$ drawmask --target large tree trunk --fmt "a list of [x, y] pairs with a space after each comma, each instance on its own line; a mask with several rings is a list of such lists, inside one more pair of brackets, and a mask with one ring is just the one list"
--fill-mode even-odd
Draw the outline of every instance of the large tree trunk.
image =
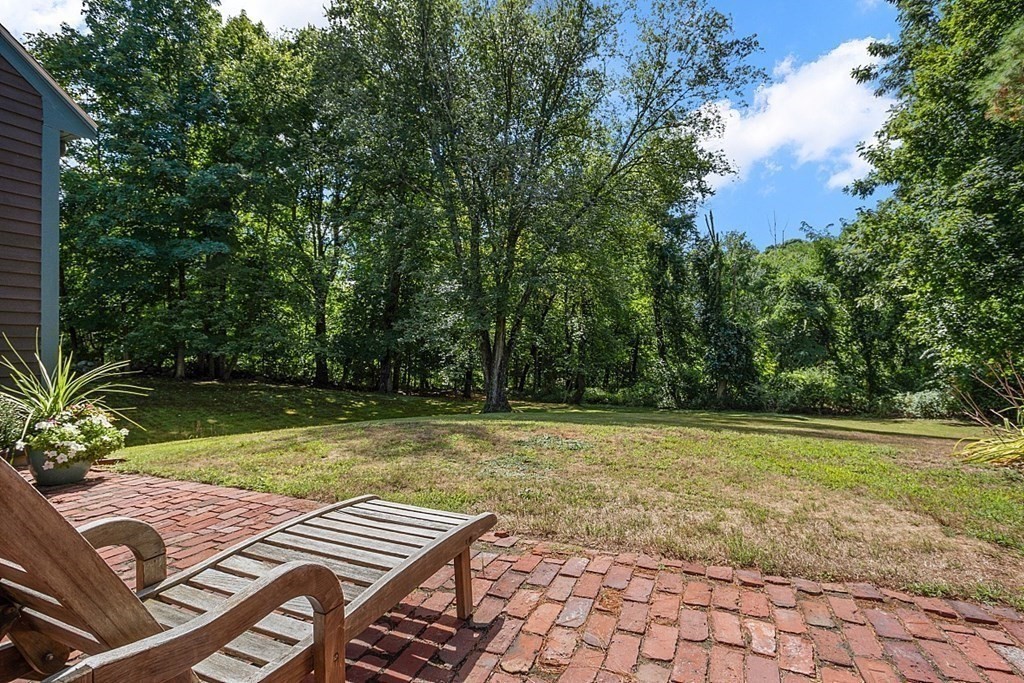
[[392, 333], [399, 316], [402, 285], [402, 277], [400, 269], [400, 258], [396, 253], [391, 260], [391, 269], [386, 293], [386, 297], [381, 326], [382, 335], [388, 340], [380, 361], [380, 372], [378, 384], [378, 392], [389, 394], [394, 393], [399, 387], [400, 380], [399, 365], [396, 361], [397, 351], [393, 348]]
[[316, 348], [314, 353], [315, 369], [314, 381], [316, 385], [325, 386], [329, 384], [329, 371], [327, 363], [327, 355], [326, 351], [327, 343], [326, 296], [319, 300], [315, 303], [316, 312], [315, 329], [315, 340]]
[[485, 404], [483, 409], [483, 413], [508, 412], [512, 411], [507, 395], [508, 362], [511, 350], [507, 343], [506, 334], [506, 323], [505, 319], [499, 319], [495, 327], [495, 331], [492, 343], [487, 332], [482, 333], [481, 346], [484, 375]]
[[176, 347], [174, 371], [174, 379], [184, 379], [185, 375], [185, 347], [184, 343], [178, 343]]
[[570, 399], [570, 403], [573, 405], [581, 405], [585, 394], [585, 390], [587, 385], [585, 373], [581, 370], [577, 370], [573, 380], [572, 393]]
[[394, 353], [389, 349], [385, 353], [381, 359], [377, 387], [377, 391], [386, 394], [390, 394], [395, 391], [394, 380], [395, 376], [394, 367]]

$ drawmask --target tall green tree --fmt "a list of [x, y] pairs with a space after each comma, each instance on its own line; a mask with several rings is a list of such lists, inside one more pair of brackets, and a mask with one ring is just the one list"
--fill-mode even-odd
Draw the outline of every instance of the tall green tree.
[[[84, 32], [65, 26], [58, 35], [35, 35], [30, 42], [37, 53], [72, 88], [101, 125], [97, 143], [79, 148], [70, 171], [75, 177], [68, 183], [76, 192], [63, 243], [66, 263], [65, 286], [74, 291], [74, 305], [64, 307], [73, 317], [80, 310], [85, 315], [70, 322], [79, 331], [99, 331], [111, 345], [121, 339], [151, 359], [170, 351], [174, 359], [174, 376], [184, 376], [187, 346], [200, 340], [209, 328], [208, 317], [219, 305], [211, 293], [232, 246], [234, 227], [230, 192], [237, 179], [237, 169], [210, 153], [220, 136], [223, 106], [215, 87], [217, 67], [214, 52], [221, 19], [208, 0], [149, 1], [95, 0], [84, 7]], [[110, 321], [97, 330], [98, 320]]]
[[1021, 209], [1024, 199], [1024, 126], [987, 115], [989, 107], [976, 96], [977, 84], [993, 75], [993, 57], [1020, 19], [1021, 3], [1010, 0], [898, 0], [901, 34], [897, 42], [876, 44], [871, 50], [884, 58], [881, 68], [860, 70], [860, 79], [876, 81], [880, 92], [894, 96], [898, 103], [879, 135], [879, 142], [864, 151], [876, 170], [854, 188], [865, 195], [882, 186], [893, 186], [893, 198], [883, 201], [872, 217], [853, 228], [863, 230], [863, 243], [889, 265], [888, 275], [901, 286], [919, 340], [934, 349], [947, 372], [1024, 351], [1024, 328], [1018, 323], [1024, 315], [1024, 246]]

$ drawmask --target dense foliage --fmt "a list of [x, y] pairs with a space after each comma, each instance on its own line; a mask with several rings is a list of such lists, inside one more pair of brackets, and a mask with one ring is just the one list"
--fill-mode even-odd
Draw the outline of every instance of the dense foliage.
[[34, 36], [31, 48], [100, 122], [100, 139], [72, 147], [64, 177], [63, 325], [76, 352], [131, 361], [138, 368], [227, 379], [235, 373], [380, 390], [485, 392], [485, 410], [507, 410], [509, 393], [561, 400], [677, 406], [744, 406], [780, 410], [944, 412], [949, 379], [974, 363], [1022, 348], [1021, 125], [1014, 114], [1015, 70], [1009, 20], [1019, 3], [1005, 1], [899, 2], [904, 30], [899, 42], [875, 46], [884, 66], [861, 73], [901, 101], [876, 146], [866, 151], [878, 170], [858, 191], [894, 184], [895, 195], [835, 236], [806, 229], [804, 238], [757, 250], [742, 234], [722, 233], [693, 214], [710, 192], [708, 177], [729, 170], [726, 161], [700, 144], [719, 129], [718, 109], [706, 103], [742, 93], [763, 76], [748, 63], [757, 40], [733, 35], [730, 19], [698, 0], [658, 0], [642, 8], [594, 1], [336, 0], [327, 7], [330, 27], [273, 35], [243, 15], [223, 21], [209, 0], [95, 0], [85, 5], [86, 29]]

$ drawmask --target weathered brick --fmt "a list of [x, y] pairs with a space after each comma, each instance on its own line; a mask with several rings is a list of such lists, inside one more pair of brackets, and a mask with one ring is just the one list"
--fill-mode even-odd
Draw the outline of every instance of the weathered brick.
[[799, 608], [802, 613], [807, 624], [825, 628], [833, 628], [835, 625], [828, 607], [824, 601], [807, 599], [799, 601]]
[[810, 676], [815, 674], [815, 666], [811, 642], [805, 638], [789, 634], [779, 634], [779, 664], [782, 669]]
[[585, 598], [575, 597], [571, 597], [566, 602], [556, 621], [557, 625], [572, 628], [577, 628], [583, 625], [589, 615], [593, 605], [593, 600]]
[[711, 602], [711, 586], [703, 582], [693, 581], [687, 583], [683, 595], [682, 602], [687, 605], [708, 607]]
[[756, 570], [743, 569], [735, 571], [735, 576], [739, 583], [745, 586], [752, 587], [760, 587], [764, 586], [764, 581], [760, 572]]
[[604, 577], [603, 586], [617, 590], [623, 590], [627, 587], [632, 576], [633, 568], [629, 566], [615, 564], [607, 572]]
[[764, 683], [779, 683], [780, 679], [780, 674], [777, 662], [771, 658], [754, 655], [748, 655], [746, 658], [746, 680], [751, 682]]
[[909, 633], [915, 638], [939, 641], [945, 641], [945, 637], [941, 630], [938, 628], [924, 612], [907, 608], [898, 608], [896, 613], [902, 621]]
[[900, 641], [884, 641], [884, 650], [892, 660], [902, 675], [914, 683], [938, 683], [939, 679], [932, 665], [928, 663], [915, 643]]
[[643, 640], [642, 652], [644, 657], [654, 660], [663, 661], [673, 661], [678, 634], [675, 628], [658, 624], [651, 624]]
[[713, 636], [716, 642], [739, 647], [743, 646], [744, 642], [741, 630], [739, 617], [731, 613], [719, 611], [711, 611], [710, 616], [711, 628]]
[[710, 657], [709, 682], [714, 683], [726, 683], [742, 680], [744, 665], [742, 652], [719, 646], [715, 646], [711, 648]]
[[864, 618], [861, 614], [856, 604], [853, 599], [833, 596], [828, 596], [827, 600], [834, 614], [843, 621], [858, 624], [865, 624], [866, 622]]
[[983, 683], [984, 679], [976, 672], [970, 664], [957, 649], [946, 643], [923, 641], [919, 644], [935, 664], [943, 675], [954, 680], [969, 683]]
[[744, 619], [743, 622], [744, 631], [749, 635], [749, 646], [752, 652], [762, 655], [773, 656], [776, 652], [777, 647], [776, 642], [776, 631], [774, 625], [768, 622], [749, 619]]
[[820, 660], [826, 662], [843, 666], [853, 666], [853, 660], [844, 643], [840, 634], [835, 631], [815, 627], [811, 627], [809, 632]]
[[522, 632], [513, 643], [511, 647], [500, 660], [500, 668], [509, 674], [524, 674], [529, 672], [544, 642], [540, 636]]
[[623, 674], [630, 674], [638, 661], [640, 644], [640, 638], [631, 634], [615, 633], [609, 646], [604, 667], [613, 672]]
[[1012, 673], [1014, 669], [981, 638], [975, 635], [953, 633], [950, 637], [960, 650], [964, 652], [971, 661], [981, 668]]
[[865, 683], [900, 683], [901, 679], [899, 676], [888, 663], [878, 659], [857, 657], [855, 660], [855, 665]]
[[765, 619], [770, 617], [771, 613], [770, 603], [766, 596], [762, 593], [750, 590], [742, 590], [740, 594], [740, 612], [746, 616]]
[[701, 642], [705, 641], [709, 636], [709, 630], [707, 614], [701, 611], [690, 609], [684, 609], [680, 611], [679, 620], [679, 633], [681, 638], [688, 641]]
[[575, 557], [566, 561], [560, 570], [561, 575], [577, 578], [582, 577], [589, 563], [589, 559], [582, 557]]
[[871, 659], [880, 659], [883, 655], [881, 645], [874, 632], [870, 627], [863, 625], [844, 623], [842, 629], [850, 648], [855, 656]]
[[671, 676], [672, 683], [705, 683], [708, 666], [708, 653], [701, 647], [695, 644], [683, 641], [679, 643], [673, 665]]
[[723, 609], [736, 612], [739, 608], [739, 589], [732, 585], [715, 585], [713, 589], [712, 598], [712, 606], [717, 609]]
[[576, 631], [567, 628], [555, 627], [549, 634], [541, 651], [538, 661], [542, 666], [559, 668], [568, 666], [577, 645], [578, 639]]
[[732, 582], [733, 580], [734, 572], [732, 568], [724, 566], [709, 566], [706, 570], [707, 577], [714, 580], [726, 582]]
[[584, 642], [593, 647], [604, 649], [608, 647], [616, 624], [616, 618], [610, 615], [598, 612], [593, 612], [590, 617], [585, 628], [583, 638]]
[[537, 607], [529, 617], [523, 627], [525, 632], [541, 635], [545, 634], [550, 630], [561, 611], [562, 605], [555, 603], [543, 603]]
[[648, 609], [647, 605], [640, 603], [624, 603], [620, 615], [618, 623], [618, 628], [622, 630], [640, 634], [646, 631], [647, 625]]
[[576, 583], [576, 579], [568, 576], [556, 576], [549, 586], [546, 595], [548, 599], [560, 602], [566, 601], [572, 593]]
[[909, 641], [913, 639], [896, 617], [889, 613], [878, 609], [867, 609], [862, 612], [879, 636], [883, 638], [888, 638]]
[[652, 579], [640, 576], [634, 576], [627, 587], [623, 595], [624, 600], [645, 603], [649, 601], [654, 588], [654, 580]]
[[650, 618], [659, 623], [675, 624], [677, 622], [681, 601], [681, 597], [676, 594], [657, 594], [651, 604], [650, 614]]
[[807, 632], [807, 627], [802, 616], [798, 611], [790, 609], [775, 609], [775, 620], [777, 628], [781, 631], [794, 634], [802, 634]]
[[796, 595], [794, 590], [789, 586], [771, 585], [766, 586], [766, 591], [771, 602], [776, 606], [782, 608], [792, 608], [796, 607]]

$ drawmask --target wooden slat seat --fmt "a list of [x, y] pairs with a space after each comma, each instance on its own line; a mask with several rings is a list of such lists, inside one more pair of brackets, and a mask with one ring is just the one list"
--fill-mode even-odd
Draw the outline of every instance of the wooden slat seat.
[[[344, 681], [343, 646], [448, 562], [455, 561], [457, 612], [464, 619], [471, 613], [470, 545], [497, 521], [492, 514], [469, 516], [384, 501], [370, 495], [351, 499], [296, 518], [242, 542], [173, 577], [166, 578], [162, 540], [149, 526], [126, 519], [91, 524], [78, 533], [19, 475], [5, 463], [0, 464], [0, 517], [16, 510], [25, 518], [45, 520], [42, 542], [0, 528], [0, 636], [13, 641], [0, 644], [0, 682], [35, 672], [53, 683], [94, 683], [122, 680], [127, 671], [141, 680], [234, 682], [239, 681], [301, 681], [311, 670], [321, 683]], [[70, 575], [75, 571], [52, 566], [54, 560], [39, 543], [62, 541], [68, 558], [89, 554], [88, 570], [102, 574], [106, 597], [89, 593], [90, 582]], [[127, 588], [93, 550], [108, 545], [128, 545], [137, 556], [137, 593]], [[72, 649], [87, 655], [70, 669], [64, 663]], [[261, 601], [260, 596], [273, 592], [275, 601]], [[293, 576], [309, 576], [302, 582], [288, 580]], [[184, 651], [193, 660], [181, 663]], [[126, 620], [112, 624], [120, 613]]]

